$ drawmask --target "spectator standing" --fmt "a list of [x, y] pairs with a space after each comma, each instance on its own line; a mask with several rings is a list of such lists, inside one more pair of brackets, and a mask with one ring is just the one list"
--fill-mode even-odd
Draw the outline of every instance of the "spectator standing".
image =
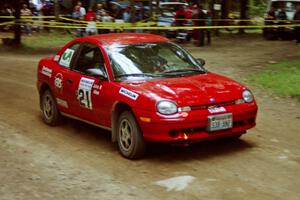
[[[285, 25], [286, 22], [283, 20], [287, 20], [287, 16], [286, 14], [285, 7], [283, 4], [282, 6], [278, 13], [277, 18], [279, 20], [280, 20], [278, 24], [281, 25]], [[285, 39], [285, 27], [279, 27], [278, 30], [278, 35], [280, 39]]]
[[141, 20], [145, 20], [146, 18], [145, 8], [143, 3], [141, 2], [138, 3], [138, 8], [137, 19]]
[[[80, 11], [80, 6], [78, 5], [76, 5], [73, 10], [72, 17], [73, 19], [78, 20], [83, 20], [83, 17]], [[83, 35], [83, 30], [82, 28], [78, 28], [77, 27], [76, 32], [77, 37], [82, 37]]]
[[[53, 4], [48, 0], [46, 0], [43, 4], [41, 10], [43, 16], [52, 16], [54, 15]], [[48, 23], [45, 23], [46, 26], [44, 28], [45, 30], [50, 31], [50, 29], [51, 28], [47, 27]], [[50, 21], [50, 19], [48, 18], [44, 18], [45, 21]]]
[[[4, 4], [3, 10], [2, 8], [0, 11], [0, 16], [14, 16], [14, 11], [8, 4]], [[3, 18], [1, 20], [0, 18], [0, 23], [7, 22], [11, 21], [11, 19], [7, 19]], [[7, 27], [5, 26], [0, 26], [0, 31], [5, 29], [5, 31]]]
[[86, 15], [86, 9], [82, 6], [82, 2], [78, 1], [77, 6], [81, 7], [80, 8], [80, 10], [81, 16], [85, 17], [84, 16]]
[[102, 21], [102, 19], [101, 19], [104, 15], [106, 12], [106, 10], [104, 8], [102, 3], [98, 3], [96, 7], [96, 17], [98, 21]]
[[[198, 25], [202, 27], [205, 27], [206, 19], [206, 17], [202, 6], [200, 4], [199, 6], [198, 17], [197, 19], [199, 20]], [[205, 30], [202, 28], [200, 28], [198, 33], [199, 35], [199, 41], [198, 46], [200, 46], [200, 47], [204, 46]]]
[[[20, 15], [23, 16], [32, 16], [32, 12], [31, 11], [28, 7], [27, 4], [23, 4], [22, 7], [22, 9], [20, 11]], [[32, 31], [30, 22], [25, 22], [25, 25], [24, 26], [26, 34], [30, 36], [32, 35]]]
[[111, 10], [112, 8], [112, 12], [111, 13], [112, 17], [116, 20], [116, 19], [119, 20], [123, 20], [123, 18], [121, 10], [117, 5], [113, 4]]
[[274, 11], [276, 11], [274, 6], [272, 6], [270, 10], [267, 14], [267, 20], [276, 20], [276, 12]]
[[295, 24], [299, 25], [297, 27], [296, 26], [294, 30], [295, 30], [296, 41], [299, 46], [300, 44], [300, 5], [297, 5], [296, 7], [296, 11], [293, 18]]
[[[102, 19], [104, 15], [106, 12], [102, 3], [98, 3], [96, 7], [96, 18], [98, 22], [102, 22]], [[103, 29], [98, 29], [98, 33], [100, 33], [104, 32]]]
[[[113, 22], [113, 17], [109, 15], [109, 13], [108, 12], [104, 12], [102, 19], [102, 22], [106, 23], [110, 23]], [[104, 29], [103, 32], [106, 33], [113, 32], [114, 30], [113, 29], [109, 30], [110, 29]]]
[[183, 26], [185, 22], [186, 18], [186, 13], [184, 7], [185, 6], [179, 6], [179, 9], [176, 11], [175, 16], [175, 20], [176, 26]]
[[128, 22], [126, 23], [130, 22], [131, 14], [131, 8], [129, 5], [125, 10], [123, 14], [123, 18], [124, 22]]
[[[187, 17], [186, 13], [185, 8], [184, 6], [179, 6], [179, 7], [175, 14], [175, 22], [176, 26], [185, 26], [187, 22]], [[176, 38], [178, 41], [179, 42], [183, 42], [187, 41], [188, 37], [187, 38], [188, 34], [187, 31], [184, 29], [179, 29], [181, 30], [177, 30], [177, 34]]]
[[[199, 20], [197, 20], [198, 16], [199, 8], [198, 9], [198, 4], [193, 4], [192, 9], [192, 21], [194, 26], [199, 26]], [[195, 41], [198, 41], [199, 39], [199, 30], [197, 29], [193, 29], [192, 36]]]
[[[129, 5], [125, 10], [123, 14], [123, 20], [125, 23], [129, 23], [131, 18], [131, 8]], [[130, 32], [130, 31], [125, 29], [124, 32]]]
[[210, 28], [208, 28], [212, 26], [212, 15], [210, 10], [208, 10], [207, 13], [206, 23], [206, 27], [208, 27], [206, 30], [207, 44], [207, 45], [211, 45], [211, 35], [212, 29]]
[[[86, 30], [86, 32], [88, 35], [92, 35], [97, 33], [96, 24], [96, 13], [91, 9], [93, 8], [89, 8], [88, 11], [85, 16], [85, 21], [87, 21], [88, 22]], [[80, 13], [82, 14], [81, 11]]]

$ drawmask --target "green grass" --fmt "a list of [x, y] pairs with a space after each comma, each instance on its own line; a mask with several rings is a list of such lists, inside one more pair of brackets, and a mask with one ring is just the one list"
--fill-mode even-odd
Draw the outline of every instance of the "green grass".
[[28, 54], [36, 53], [34, 54], [52, 53], [56, 52], [58, 50], [68, 42], [74, 39], [76, 37], [75, 36], [69, 33], [67, 33], [63, 31], [53, 31], [49, 33], [35, 33], [31, 36], [28, 36], [22, 35], [22, 45], [18, 48], [2, 45], [0, 45], [0, 51], [8, 51], [17, 53]]
[[50, 33], [46, 33], [36, 34], [35, 35], [28, 37], [30, 36], [24, 37], [22, 38], [22, 42], [25, 47], [29, 47], [35, 49], [49, 47], [59, 47], [65, 45], [65, 44], [75, 38], [74, 37], [74, 36], [70, 34], [62, 32], [56, 31], [55, 33], [54, 31]]
[[256, 85], [261, 86], [269, 90], [275, 94], [284, 97], [289, 97], [296, 98], [300, 102], [300, 60], [294, 60], [292, 61], [286, 61], [271, 65], [267, 66], [263, 69], [250, 76], [249, 80], [252, 84]]

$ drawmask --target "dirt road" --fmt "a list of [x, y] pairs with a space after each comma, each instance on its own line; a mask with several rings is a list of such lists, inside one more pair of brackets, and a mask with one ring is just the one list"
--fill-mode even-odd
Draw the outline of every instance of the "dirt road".
[[[262, 89], [252, 88], [257, 98], [260, 109], [257, 122], [257, 127], [251, 130], [238, 141], [224, 140], [198, 143], [187, 148], [172, 147], [165, 145], [151, 145], [145, 158], [138, 161], [129, 161], [120, 156], [115, 145], [110, 142], [109, 132], [69, 119], [64, 125], [57, 127], [49, 127], [42, 122], [38, 104], [38, 97], [35, 85], [36, 77], [36, 66], [38, 61], [43, 55], [26, 55], [1, 52], [0, 57], [0, 200], [15, 199], [29, 200], [40, 199], [211, 199], [257, 199], [262, 200], [287, 199], [291, 200], [300, 199], [300, 104], [292, 99], [282, 99], [270, 94]], [[280, 41], [267, 42], [255, 37], [248, 38], [218, 39], [213, 46], [204, 48], [188, 47], [195, 56], [205, 58], [208, 64], [215, 67], [208, 67], [209, 70], [228, 75], [242, 82], [251, 71], [258, 69], [269, 61], [278, 61], [295, 57], [300, 55], [300, 49], [290, 42]]]

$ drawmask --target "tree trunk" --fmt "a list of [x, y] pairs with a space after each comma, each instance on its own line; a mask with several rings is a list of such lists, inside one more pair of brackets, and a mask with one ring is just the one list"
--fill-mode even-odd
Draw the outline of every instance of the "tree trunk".
[[59, 8], [59, 4], [58, 0], [54, 0], [54, 12], [56, 19], [56, 21], [59, 21], [59, 11], [60, 13]]
[[222, 4], [221, 18], [224, 19], [228, 19], [228, 16], [232, 6], [232, 0], [223, 0], [221, 6]]
[[[243, 20], [247, 19], [248, 2], [248, 1], [249, 0], [240, 0], [240, 19], [244, 19]], [[241, 34], [245, 33], [244, 28], [240, 28], [239, 31], [240, 35]], [[242, 21], [238, 24], [242, 25], [246, 25], [247, 23], [244, 21]]]
[[[18, 23], [14, 25], [14, 42], [13, 40], [14, 45], [20, 45], [21, 43], [21, 27], [19, 23]], [[15, 20], [18, 21], [20, 20], [20, 8], [21, 8], [20, 4], [21, 4], [20, 0], [17, 0], [13, 1], [13, 6], [15, 10]]]

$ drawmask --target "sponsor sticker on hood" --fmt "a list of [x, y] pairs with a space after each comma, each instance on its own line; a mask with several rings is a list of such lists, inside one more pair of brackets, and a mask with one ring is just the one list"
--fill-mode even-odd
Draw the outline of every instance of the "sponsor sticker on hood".
[[131, 99], [136, 100], [137, 99], [139, 95], [136, 93], [131, 91], [124, 88], [120, 88], [119, 93]]

